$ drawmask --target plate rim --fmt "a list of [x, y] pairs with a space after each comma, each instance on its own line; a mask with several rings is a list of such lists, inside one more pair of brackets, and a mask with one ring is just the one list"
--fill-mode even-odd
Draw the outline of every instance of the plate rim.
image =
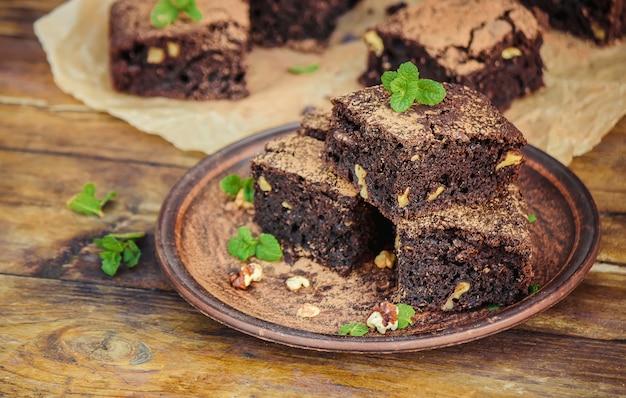
[[[203, 187], [208, 174], [205, 168], [218, 160], [227, 160], [232, 154], [282, 135], [294, 132], [299, 126], [298, 121], [262, 131], [235, 142], [204, 158], [185, 172], [172, 187], [162, 204], [159, 214], [154, 235], [157, 260], [166, 277], [180, 296], [204, 315], [226, 326], [260, 339], [292, 347], [329, 352], [364, 353], [387, 353], [410, 352], [458, 345], [486, 337], [511, 328], [546, 310], [561, 301], [580, 284], [595, 262], [600, 247], [600, 219], [596, 204], [588, 189], [574, 173], [550, 155], [531, 145], [524, 147], [527, 163], [533, 164], [533, 169], [549, 180], [568, 202], [576, 221], [575, 249], [564, 263], [561, 272], [540, 288], [538, 292], [492, 315], [462, 325], [467, 338], [456, 339], [457, 327], [417, 335], [401, 336], [390, 335], [362, 337], [331, 335], [307, 331], [277, 324], [254, 317], [238, 310], [221, 301], [204, 289], [188, 272], [178, 253], [175, 233], [177, 229], [180, 210], [190, 195]], [[562, 179], [550, 179], [549, 176], [558, 176]]]

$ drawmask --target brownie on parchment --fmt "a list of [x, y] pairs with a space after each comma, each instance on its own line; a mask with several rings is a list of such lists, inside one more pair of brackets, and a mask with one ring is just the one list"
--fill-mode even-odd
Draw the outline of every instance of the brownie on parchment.
[[249, 44], [249, 9], [245, 0], [231, 0], [227, 2], [216, 0], [197, 0], [197, 6], [204, 16], [200, 22], [195, 22], [183, 15], [171, 25], [161, 29], [154, 28], [150, 23], [150, 13], [157, 1], [117, 0], [110, 9], [109, 35], [110, 73], [113, 88], [118, 91], [135, 95], [149, 97], [159, 96], [180, 99], [206, 100], [213, 99], [239, 99], [248, 95], [246, 84], [246, 55]]
[[250, 2], [251, 39], [254, 44], [266, 47], [275, 47], [288, 46], [294, 49], [307, 52], [319, 52], [327, 46], [328, 40], [336, 26], [338, 18], [355, 5], [360, 0], [303, 0], [299, 1], [287, 0], [255, 0]]
[[518, 188], [510, 184], [504, 195], [482, 205], [462, 206], [453, 206], [447, 209], [430, 213], [424, 216], [398, 222], [396, 229], [397, 282], [398, 286], [397, 301], [433, 311], [459, 311], [472, 309], [488, 304], [493, 304], [502, 306], [512, 304], [526, 296], [533, 276], [532, 264], [533, 258], [533, 249], [529, 231], [526, 204]]
[[264, 151], [251, 159], [251, 170], [255, 183], [255, 221], [264, 232], [272, 234], [280, 241], [286, 251], [297, 258], [302, 257], [309, 258], [343, 275], [347, 274], [363, 260], [372, 259], [385, 245], [393, 242], [392, 226], [375, 208], [363, 201], [358, 192], [352, 185], [336, 176], [329, 167], [322, 162], [320, 155], [323, 148], [323, 142], [307, 136], [292, 134], [267, 143]]
[[374, 86], [332, 99], [333, 107], [332, 129], [326, 141], [323, 157], [339, 175], [353, 184], [367, 201], [377, 207], [385, 217], [393, 221], [446, 208], [453, 204], [485, 203], [503, 192], [510, 183], [516, 180], [523, 161], [521, 148], [527, 143], [522, 133], [499, 112], [485, 96], [465, 86], [449, 83], [442, 83], [447, 92], [443, 102], [433, 106], [413, 104], [406, 112], [398, 113], [392, 110], [389, 104], [389, 95], [383, 86]]
[[487, 0], [425, 0], [415, 5], [404, 8], [390, 16], [363, 36], [369, 48], [366, 71], [360, 76], [360, 82], [367, 86], [380, 84], [380, 75], [387, 70], [396, 70], [401, 63], [410, 61], [418, 66], [420, 77], [466, 85], [483, 93], [501, 110], [507, 109], [513, 100], [535, 91], [543, 86], [543, 62], [540, 55], [543, 38], [537, 21], [530, 11], [514, 0], [491, 1]]
[[323, 141], [325, 141], [330, 129], [330, 124], [332, 113], [330, 110], [325, 110], [316, 108], [304, 114], [301, 121], [300, 126], [297, 132], [298, 134], [308, 136]]
[[560, 0], [521, 0], [521, 2], [533, 11], [538, 11], [547, 17], [550, 26], [560, 30], [567, 31], [576, 36], [593, 41], [600, 46], [610, 44], [626, 35], [626, 3], [622, 0], [605, 0], [601, 1], [579, 0], [572, 1]]

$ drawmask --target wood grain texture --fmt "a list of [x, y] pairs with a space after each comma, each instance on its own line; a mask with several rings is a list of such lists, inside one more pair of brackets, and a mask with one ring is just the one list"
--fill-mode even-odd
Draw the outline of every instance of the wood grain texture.
[[[34, 35], [31, 24], [65, 0], [5, 0], [0, 2], [0, 300], [0, 397], [183, 396], [386, 397], [415, 396], [472, 397], [499, 396], [626, 396], [626, 149], [626, 118], [622, 119], [594, 150], [573, 160], [570, 167], [589, 188], [601, 212], [602, 236], [599, 260], [579, 287], [559, 304], [511, 330], [472, 343], [431, 351], [392, 355], [357, 355], [311, 352], [267, 343], [226, 328], [199, 313], [173, 292], [156, 261], [152, 233], [163, 199], [181, 175], [202, 158], [202, 154], [179, 151], [159, 137], [147, 135], [108, 115], [91, 110], [55, 87], [44, 53]], [[107, 232], [125, 232], [139, 229], [149, 234], [141, 243], [143, 254], [139, 265], [112, 278], [102, 275], [92, 238]], [[119, 197], [105, 208], [105, 218], [80, 216], [68, 210], [64, 203], [88, 181], [96, 182], [100, 194], [110, 190], [118, 191]]]

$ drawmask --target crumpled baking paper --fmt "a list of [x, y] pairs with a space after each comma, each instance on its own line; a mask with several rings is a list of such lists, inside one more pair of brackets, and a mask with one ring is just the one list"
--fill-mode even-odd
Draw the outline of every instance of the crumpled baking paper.
[[[72, 95], [93, 109], [106, 112], [125, 121], [146, 133], [158, 134], [182, 150], [196, 150], [209, 154], [244, 137], [268, 128], [299, 120], [304, 109], [311, 106], [330, 108], [329, 98], [359, 89], [357, 79], [366, 66], [366, 45], [359, 39], [346, 42], [345, 37], [360, 38], [364, 31], [384, 18], [386, 7], [398, 1], [364, 0], [341, 19], [327, 50], [320, 54], [305, 54], [286, 49], [270, 49], [254, 48], [248, 56], [248, 82], [251, 96], [237, 101], [226, 100], [201, 102], [156, 98], [142, 98], [114, 92], [110, 87], [108, 69], [108, 10], [113, 0], [70, 0], [35, 22], [34, 29], [46, 53], [55, 82], [61, 90]], [[599, 48], [560, 32], [546, 31], [542, 53], [546, 68], [544, 78], [546, 87], [539, 92], [515, 102], [505, 114], [524, 134], [531, 144], [545, 151], [566, 165], [576, 156], [592, 149], [626, 112], [626, 43], [622, 42], [606, 48]], [[318, 62], [321, 69], [310, 75], [292, 75], [287, 72], [288, 66], [308, 64]]]

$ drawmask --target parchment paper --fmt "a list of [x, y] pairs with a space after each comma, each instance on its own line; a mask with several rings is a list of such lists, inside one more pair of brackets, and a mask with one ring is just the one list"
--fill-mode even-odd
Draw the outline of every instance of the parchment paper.
[[[398, 0], [364, 0], [353, 10], [344, 16], [332, 38], [330, 47], [323, 54], [305, 54], [286, 49], [253, 49], [248, 58], [248, 82], [251, 95], [244, 100], [198, 102], [156, 98], [143, 98], [116, 93], [110, 87], [108, 73], [107, 28], [109, 7], [113, 0], [70, 0], [37, 21], [34, 28], [48, 58], [55, 82], [63, 91], [72, 95], [94, 109], [107, 112], [148, 133], [160, 135], [180, 149], [201, 151], [209, 154], [232, 142], [264, 129], [299, 120], [303, 109], [308, 106], [330, 108], [328, 98], [361, 88], [356, 79], [364, 71], [367, 51], [361, 39], [342, 44], [342, 39], [348, 34], [360, 37], [365, 30], [384, 18], [384, 9]], [[592, 149], [626, 112], [626, 43], [622, 42], [607, 48], [599, 48], [559, 32], [545, 31], [542, 54], [546, 67], [544, 76], [546, 87], [539, 92], [515, 102], [505, 114], [525, 135], [529, 142], [552, 155], [564, 164], [569, 164], [573, 157]], [[291, 65], [304, 65], [317, 61], [321, 68], [311, 75], [291, 75], [286, 70]]]

